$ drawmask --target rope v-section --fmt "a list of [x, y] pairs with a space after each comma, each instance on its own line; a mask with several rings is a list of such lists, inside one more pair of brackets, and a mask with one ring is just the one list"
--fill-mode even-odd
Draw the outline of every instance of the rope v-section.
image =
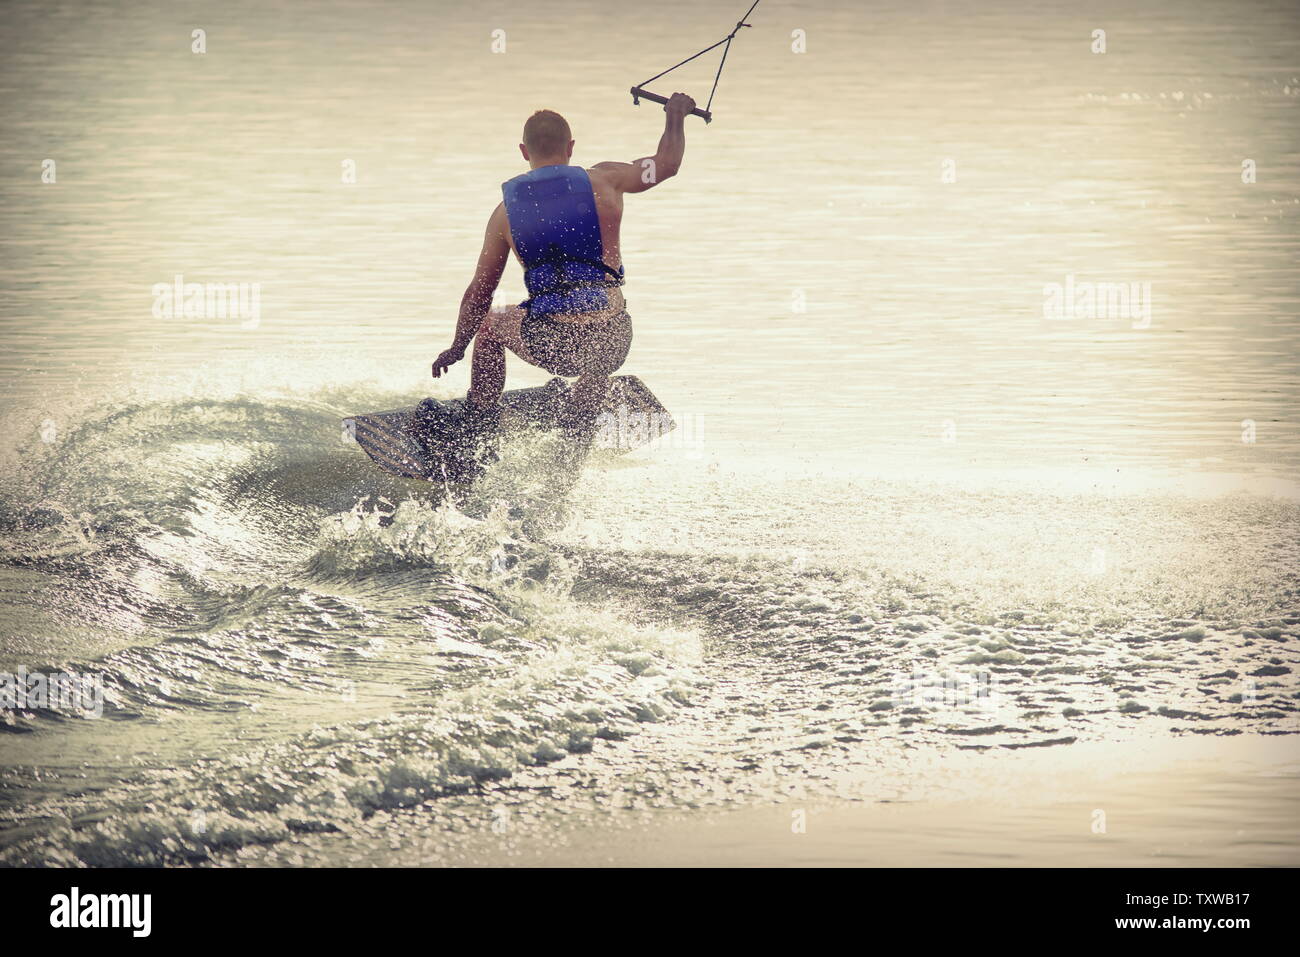
[[662, 104], [667, 104], [668, 98], [648, 91], [645, 87], [683, 65], [725, 44], [717, 73], [706, 106], [703, 110], [698, 108], [691, 110], [692, 114], [702, 117], [706, 123], [711, 122], [711, 105], [731, 43], [735, 38], [741, 28], [753, 26], [745, 22], [761, 0], [755, 0], [749, 9], [726, 37], [647, 80], [631, 88], [634, 105], [639, 104], [640, 99], [645, 99]]

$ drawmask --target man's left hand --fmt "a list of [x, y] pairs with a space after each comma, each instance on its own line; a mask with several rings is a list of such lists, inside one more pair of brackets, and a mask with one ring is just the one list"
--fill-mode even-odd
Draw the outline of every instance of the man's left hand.
[[440, 354], [434, 362], [432, 368], [432, 374], [434, 378], [438, 378], [447, 371], [449, 367], [464, 358], [465, 348], [453, 346]]

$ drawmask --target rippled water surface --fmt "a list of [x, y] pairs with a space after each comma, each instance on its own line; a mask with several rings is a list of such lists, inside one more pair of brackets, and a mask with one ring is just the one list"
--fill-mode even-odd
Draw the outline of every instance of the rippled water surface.
[[[250, 3], [10, 4], [0, 42], [0, 324], [0, 419], [0, 671], [67, 669], [103, 677], [106, 704], [94, 721], [62, 708], [0, 711], [0, 861], [7, 863], [499, 863], [502, 833], [543, 863], [552, 834], [589, 857], [574, 837], [661, 815], [727, 815], [753, 804], [946, 800], [953, 780], [987, 781], [1015, 755], [1049, 753], [1064, 768], [1211, 738], [1228, 755], [1266, 748], [1269, 788], [1238, 787], [1195, 765], [1214, 835], [1205, 855], [1172, 862], [1296, 863], [1294, 831], [1269, 831], [1267, 851], [1235, 854], [1230, 826], [1258, 796], [1270, 822], [1294, 809], [1300, 616], [1297, 216], [1300, 212], [1300, 33], [1287, 3], [1038, 4], [1032, 17], [1012, 3], [761, 4], [728, 58], [709, 127], [692, 122], [681, 176], [628, 202], [623, 234], [636, 339], [629, 363], [680, 421], [671, 442], [568, 474], [548, 436], [524, 438], [466, 499], [381, 475], [340, 430], [342, 416], [464, 392], [468, 368], [433, 384], [427, 365], [446, 345], [500, 182], [521, 170], [515, 144], [527, 113], [545, 105], [567, 114], [584, 164], [653, 153], [661, 114], [625, 89], [717, 38], [741, 11], [728, 5], [669, 3], [657, 18], [569, 0], [547, 6], [341, 3], [307, 13]], [[154, 318], [152, 286], [185, 280], [262, 284], [258, 319]], [[1047, 317], [1045, 286], [1089, 281], [1149, 287], [1147, 316]], [[994, 859], [1013, 840], [1003, 823], [957, 814], [965, 845]], [[705, 97], [717, 60], [685, 67], [673, 87]], [[1147, 779], [1112, 793], [1149, 810], [1168, 795]], [[733, 860], [757, 818], [706, 846]], [[522, 279], [511, 265], [499, 301], [521, 299]], [[542, 383], [544, 374], [512, 364], [511, 385]], [[876, 827], [837, 817], [846, 835]]]

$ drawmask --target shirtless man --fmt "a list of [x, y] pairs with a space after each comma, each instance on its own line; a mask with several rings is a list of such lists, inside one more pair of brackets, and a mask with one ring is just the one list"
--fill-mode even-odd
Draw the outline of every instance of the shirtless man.
[[[520, 150], [531, 170], [503, 184], [504, 201], [491, 213], [474, 277], [462, 298], [453, 344], [433, 361], [434, 378], [463, 358], [471, 339], [474, 346], [466, 408], [471, 432], [495, 427], [505, 378], [505, 349], [552, 374], [579, 379], [570, 392], [573, 415], [591, 414], [598, 408], [611, 374], [621, 366], [631, 346], [632, 330], [621, 289], [623, 274], [619, 237], [624, 193], [641, 193], [677, 174], [684, 154], [684, 119], [696, 105], [692, 97], [675, 92], [665, 107], [666, 125], [655, 154], [629, 163], [604, 161], [589, 169], [569, 165], [574, 144], [568, 124], [560, 114], [544, 109], [533, 114], [525, 124]], [[511, 250], [523, 267], [530, 298], [520, 305], [491, 308], [491, 302]]]

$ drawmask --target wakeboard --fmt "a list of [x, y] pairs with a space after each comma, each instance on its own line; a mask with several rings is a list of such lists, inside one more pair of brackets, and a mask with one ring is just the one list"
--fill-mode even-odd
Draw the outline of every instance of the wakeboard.
[[396, 476], [427, 481], [471, 481], [482, 469], [499, 440], [525, 430], [564, 431], [571, 446], [624, 452], [648, 444], [676, 427], [673, 418], [639, 378], [631, 375], [612, 376], [604, 406], [577, 425], [567, 417], [568, 382], [558, 376], [543, 386], [509, 391], [502, 396], [500, 423], [490, 436], [471, 432], [466, 428], [465, 399], [445, 400], [427, 398], [414, 407], [352, 416], [342, 421], [362, 450], [383, 470]]

